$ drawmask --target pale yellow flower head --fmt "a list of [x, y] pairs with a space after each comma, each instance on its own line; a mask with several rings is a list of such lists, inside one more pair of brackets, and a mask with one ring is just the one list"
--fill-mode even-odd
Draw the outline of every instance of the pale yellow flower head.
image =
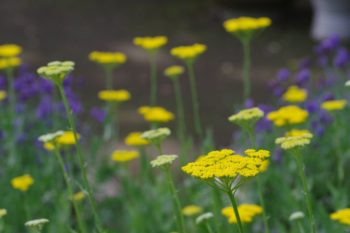
[[165, 128], [159, 128], [146, 131], [141, 134], [141, 137], [149, 141], [154, 144], [158, 144], [162, 142], [164, 140], [171, 135], [171, 131], [169, 128], [163, 127]]
[[299, 220], [304, 218], [305, 216], [305, 214], [304, 213], [300, 211], [295, 211], [297, 212], [293, 212], [289, 217], [289, 221], [291, 221], [291, 222]]
[[347, 104], [347, 100], [343, 99], [339, 99], [341, 100], [332, 100], [326, 101], [321, 104], [321, 108], [328, 111], [332, 111], [341, 110], [345, 108]]
[[4, 100], [4, 98], [5, 100], [7, 96], [7, 92], [5, 91], [0, 90], [0, 102]]
[[271, 25], [271, 19], [266, 17], [257, 18], [247, 17], [240, 17], [238, 18], [229, 19], [225, 21], [224, 21], [223, 25], [226, 31], [230, 33], [251, 32], [252, 32], [263, 29]]
[[309, 115], [307, 111], [295, 105], [291, 105], [287, 106], [284, 106], [279, 109], [275, 111], [270, 112], [267, 116], [267, 119], [273, 122], [274, 124], [275, 125], [279, 127], [287, 125], [299, 124], [305, 122], [307, 119]]
[[235, 114], [230, 116], [228, 119], [231, 123], [234, 123], [244, 128], [247, 127], [251, 127], [259, 120], [264, 116], [264, 112], [258, 108], [256, 107], [253, 108], [245, 109]]
[[127, 58], [125, 54], [120, 52], [106, 52], [98, 51], [94, 51], [89, 54], [89, 59], [92, 61], [102, 65], [118, 65], [123, 64], [126, 62]]
[[18, 45], [14, 44], [2, 44], [4, 45], [0, 45], [0, 57], [15, 57], [21, 54], [22, 52], [22, 47]]
[[141, 137], [142, 133], [143, 132], [132, 132], [128, 134], [124, 141], [126, 145], [131, 146], [139, 147], [148, 145], [151, 143], [148, 140]]
[[27, 174], [20, 176], [16, 177], [11, 180], [11, 184], [13, 188], [23, 192], [29, 191], [27, 190], [33, 185], [34, 181], [34, 179], [28, 174]]
[[113, 161], [122, 163], [127, 162], [128, 162], [135, 159], [139, 157], [139, 152], [135, 150], [117, 150], [113, 152], [111, 158]]
[[7, 215], [7, 210], [5, 209], [0, 209], [0, 219]]
[[101, 100], [109, 102], [123, 102], [128, 101], [131, 97], [130, 93], [126, 90], [122, 89], [120, 90], [103, 90], [98, 93], [98, 98]]
[[287, 150], [302, 148], [311, 143], [311, 138], [312, 140], [313, 136], [311, 133], [305, 133], [299, 136], [294, 136], [280, 137], [275, 140], [275, 143], [281, 146], [282, 149]]
[[61, 85], [66, 76], [74, 70], [75, 64], [74, 62], [70, 61], [52, 61], [54, 62], [50, 62], [45, 66], [43, 66], [37, 69], [37, 73], [44, 78], [52, 81], [57, 85]]
[[182, 213], [183, 215], [188, 217], [195, 216], [203, 212], [203, 208], [201, 206], [195, 205], [189, 205], [185, 206], [182, 210]]
[[162, 167], [171, 165], [174, 161], [174, 160], [178, 158], [178, 156], [176, 155], [160, 155], [155, 159], [150, 162], [152, 167]]
[[75, 193], [71, 198], [72, 201], [76, 202], [80, 202], [85, 199], [86, 195], [83, 191], [78, 191], [80, 192]]
[[307, 98], [308, 94], [306, 89], [299, 88], [298, 86], [294, 85], [292, 86], [290, 86], [284, 94], [283, 93], [282, 99], [287, 102], [293, 103], [297, 103], [304, 102]]
[[50, 220], [42, 218], [44, 219], [38, 219], [27, 221], [25, 224], [25, 226], [36, 231], [37, 232], [41, 232], [45, 224], [49, 223], [49, 221]]
[[[255, 216], [262, 214], [263, 210], [260, 206], [252, 204], [242, 204], [238, 206], [238, 210], [240, 218], [242, 223], [251, 223], [253, 220]], [[237, 222], [237, 220], [234, 211], [232, 207], [226, 207], [222, 209], [222, 214], [226, 217], [228, 218], [228, 222], [231, 224], [236, 224]]]
[[293, 129], [289, 130], [289, 131], [285, 133], [285, 137], [289, 137], [300, 136], [308, 135], [312, 134], [309, 130], [303, 129]]
[[176, 57], [180, 59], [188, 62], [193, 61], [200, 55], [204, 53], [207, 49], [207, 46], [203, 44], [196, 43], [196, 44], [184, 46], [181, 46], [172, 48], [170, 52], [172, 56]]
[[148, 51], [155, 51], [166, 44], [167, 44], [168, 40], [166, 36], [156, 36], [154, 37], [135, 37], [133, 41], [135, 45], [139, 46]]
[[149, 122], [164, 123], [174, 120], [175, 117], [173, 113], [169, 111], [162, 107], [156, 106], [152, 107], [148, 106], [143, 106], [139, 108], [138, 111], [143, 117], [145, 121]]
[[211, 212], [207, 212], [202, 214], [196, 218], [196, 224], [200, 224], [204, 222], [209, 220], [210, 219], [214, 217], [213, 213]]
[[176, 65], [171, 66], [167, 67], [164, 71], [164, 75], [172, 79], [173, 78], [175, 78], [179, 76], [184, 73], [184, 67], [182, 66]]
[[341, 209], [331, 214], [330, 213], [330, 218], [334, 221], [338, 222], [342, 224], [350, 226], [350, 208], [344, 208], [346, 209]]

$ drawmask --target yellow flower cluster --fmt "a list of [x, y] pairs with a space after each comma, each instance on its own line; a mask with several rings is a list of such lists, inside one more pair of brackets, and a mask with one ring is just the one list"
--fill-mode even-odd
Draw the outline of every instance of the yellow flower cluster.
[[61, 85], [66, 76], [74, 70], [75, 64], [73, 61], [53, 61], [49, 63], [45, 66], [40, 67], [37, 69], [37, 73], [44, 78], [52, 81], [57, 85]]
[[116, 162], [127, 162], [135, 159], [139, 157], [139, 153], [138, 151], [130, 150], [117, 150], [112, 153], [111, 159]]
[[98, 93], [98, 98], [101, 100], [109, 102], [123, 102], [128, 101], [131, 97], [130, 93], [126, 90], [122, 89], [120, 90], [103, 90]]
[[0, 90], [0, 101], [4, 100], [7, 96], [7, 92], [5, 91]]
[[174, 66], [167, 67], [164, 71], [164, 75], [168, 77], [173, 78], [178, 76], [184, 73], [184, 67], [177, 65], [172, 65]]
[[[74, 145], [77, 143], [74, 136], [74, 132], [72, 131], [59, 131], [59, 132], [52, 134], [51, 133], [52, 137], [48, 139], [50, 140], [40, 140], [40, 137], [39, 140], [43, 142], [43, 145], [46, 150], [51, 151], [55, 149], [57, 145], [58, 147], [63, 146], [69, 146]], [[78, 140], [80, 137], [79, 133], [77, 136]]]
[[285, 133], [285, 137], [293, 137], [298, 136], [311, 135], [311, 132], [309, 130], [303, 129], [305, 130], [297, 129], [293, 129]]
[[299, 88], [298, 86], [294, 85], [292, 86], [290, 86], [284, 94], [283, 93], [282, 99], [287, 102], [293, 103], [297, 103], [304, 102], [307, 98], [308, 94], [306, 89]]
[[22, 53], [22, 49], [19, 45], [13, 44], [2, 44], [4, 45], [0, 45], [0, 57], [15, 57]]
[[203, 212], [203, 208], [197, 205], [189, 205], [185, 206], [182, 210], [182, 214], [189, 217], [197, 215]]
[[138, 111], [144, 118], [147, 122], [154, 122], [163, 123], [168, 122], [174, 120], [174, 114], [162, 107], [156, 106], [152, 107], [148, 106], [143, 106], [139, 108]]
[[307, 111], [295, 105], [288, 105], [290, 106], [285, 106], [275, 111], [270, 112], [267, 116], [267, 118], [275, 124], [275, 125], [280, 127], [283, 126], [291, 124], [298, 124], [302, 123], [307, 119], [309, 115]]
[[244, 177], [251, 177], [255, 176], [261, 172], [260, 167], [265, 159], [271, 155], [268, 151], [262, 150], [256, 151], [251, 149], [246, 151], [246, 156], [242, 156], [237, 154], [232, 150], [228, 149], [224, 149], [219, 151], [213, 151], [205, 155], [200, 157], [194, 162], [189, 163], [181, 168], [186, 173], [194, 177], [205, 180], [217, 178], [234, 178], [240, 175]]
[[203, 44], [199, 44], [197, 43], [195, 44], [186, 46], [182, 46], [176, 47], [171, 49], [171, 55], [183, 60], [191, 61], [196, 58], [207, 50], [207, 46]]
[[150, 51], [154, 51], [167, 44], [168, 40], [166, 36], [156, 36], [154, 37], [137, 37], [133, 39], [134, 44], [141, 47], [146, 50]]
[[124, 141], [126, 145], [130, 146], [134, 146], [136, 147], [149, 145], [150, 142], [148, 140], [141, 137], [142, 132], [132, 132], [128, 134]]
[[253, 108], [245, 109], [235, 114], [230, 116], [228, 119], [230, 122], [235, 123], [241, 126], [254, 124], [260, 119], [264, 116], [264, 112], [258, 108], [256, 107]]
[[76, 193], [71, 197], [71, 200], [75, 202], [79, 202], [85, 199], [86, 196], [84, 192], [81, 191]]
[[345, 108], [347, 104], [347, 101], [344, 99], [340, 99], [342, 100], [332, 100], [326, 101], [321, 104], [321, 108], [325, 110], [330, 111], [341, 110]]
[[89, 54], [89, 59], [94, 62], [104, 65], [108, 65], [115, 64], [117, 65], [125, 63], [127, 59], [126, 55], [120, 52], [108, 52], [94, 51]]
[[0, 209], [0, 219], [5, 216], [7, 215], [7, 210], [5, 209]]
[[331, 214], [330, 217], [331, 219], [340, 223], [346, 225], [350, 226], [350, 208], [346, 208], [337, 211]]
[[312, 140], [313, 136], [311, 133], [305, 132], [304, 134], [297, 136], [290, 136], [277, 138], [275, 141], [275, 143], [280, 145], [282, 149], [287, 150], [298, 148], [301, 148], [311, 143], [311, 138]]
[[34, 179], [28, 174], [27, 174], [20, 176], [16, 177], [11, 180], [11, 184], [13, 188], [19, 190], [23, 192], [25, 192], [33, 185], [34, 181]]
[[5, 58], [0, 58], [0, 69], [14, 68], [15, 67], [19, 66], [21, 63], [21, 59], [17, 57], [7, 57]]
[[169, 165], [170, 165], [179, 157], [176, 155], [160, 155], [155, 159], [150, 162], [152, 167], [161, 167]]
[[271, 25], [271, 19], [266, 17], [257, 18], [247, 17], [241, 17], [237, 18], [229, 19], [225, 21], [224, 21], [223, 25], [226, 31], [230, 33], [233, 33], [243, 31], [252, 31], [265, 28]]
[[[263, 211], [262, 207], [252, 204], [242, 204], [238, 206], [238, 212], [242, 223], [248, 223], [252, 222], [254, 217], [262, 213]], [[228, 222], [231, 224], [236, 224], [237, 222], [237, 220], [234, 211], [232, 207], [226, 207], [222, 209], [222, 214], [226, 217], [228, 218]]]

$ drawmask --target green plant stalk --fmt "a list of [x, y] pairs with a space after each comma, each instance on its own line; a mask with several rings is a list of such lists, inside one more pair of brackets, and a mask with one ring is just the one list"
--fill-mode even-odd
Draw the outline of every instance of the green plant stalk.
[[150, 106], [155, 106], [157, 103], [157, 58], [157, 52], [155, 51], [149, 53], [150, 59], [149, 57], [150, 63], [150, 69], [151, 87]]
[[302, 182], [305, 199], [307, 206], [307, 212], [308, 210], [310, 229], [311, 233], [316, 233], [316, 225], [312, 209], [311, 198], [310, 192], [309, 192], [307, 183], [304, 171], [304, 167], [301, 156], [299, 153], [293, 154], [296, 161], [299, 175]]
[[243, 227], [239, 213], [238, 208], [234, 195], [230, 189], [227, 193], [228, 196], [232, 205], [238, 225], [239, 233], [244, 233]]
[[[222, 200], [220, 195], [220, 191], [216, 189], [212, 189], [212, 197], [214, 201], [213, 200], [212, 206], [213, 204], [214, 215], [219, 216], [220, 216], [221, 212], [221, 209], [223, 205]], [[214, 221], [214, 226], [216, 231], [218, 232], [222, 232], [223, 230], [222, 228], [223, 224], [220, 224], [216, 221]]]
[[14, 124], [14, 118], [16, 114], [16, 95], [14, 87], [14, 73], [13, 75], [14, 70], [11, 68], [6, 70], [6, 74], [7, 78], [9, 81], [8, 89], [9, 97], [10, 113], [9, 118], [9, 125], [10, 145], [9, 152], [10, 156], [8, 161], [8, 165], [11, 167], [15, 166], [17, 154], [16, 143], [16, 136]]
[[[67, 187], [69, 198], [72, 198], [74, 194], [73, 191], [69, 176], [65, 169], [64, 162], [61, 156], [60, 152], [58, 148], [54, 148], [54, 153], [61, 169], [64, 179], [65, 182]], [[81, 233], [87, 233], [85, 225], [82, 220], [81, 215], [80, 209], [77, 204], [73, 199], [72, 201], [74, 210], [75, 210], [76, 217], [79, 229]]]
[[251, 63], [250, 46], [250, 39], [246, 38], [242, 38], [241, 41], [243, 48], [243, 72], [244, 96], [243, 96], [245, 101], [246, 100], [250, 98], [251, 92], [250, 70]]
[[139, 147], [140, 158], [140, 162], [141, 174], [142, 176], [147, 182], [152, 183], [154, 182], [153, 177], [151, 173], [149, 162], [147, 159], [147, 154], [146, 156], [145, 148], [143, 147]]
[[79, 161], [79, 165], [81, 172], [81, 174], [88, 196], [89, 203], [91, 207], [93, 214], [97, 230], [99, 233], [103, 233], [103, 232], [100, 220], [97, 213], [96, 206], [96, 205], [93, 192], [87, 177], [86, 167], [85, 167], [81, 148], [79, 142], [78, 144], [78, 139], [77, 132], [75, 124], [69, 105], [62, 85], [58, 85], [59, 91], [65, 107], [66, 113], [70, 127], [73, 132], [75, 141], [76, 141], [76, 146], [77, 156]]
[[113, 69], [110, 67], [105, 67], [104, 70], [105, 70], [106, 82], [106, 90], [113, 90]]
[[189, 81], [190, 79], [190, 85], [192, 101], [193, 113], [195, 128], [196, 134], [200, 137], [202, 137], [203, 133], [202, 126], [201, 128], [201, 123], [199, 111], [199, 106], [198, 99], [197, 88], [194, 70], [193, 63], [194, 62], [186, 62], [187, 67], [188, 71]]
[[209, 223], [210, 222], [206, 222], [205, 225], [205, 227], [208, 233], [214, 233], [214, 232]]
[[103, 138], [106, 141], [110, 140], [113, 136], [116, 136], [118, 140], [119, 133], [118, 128], [118, 109], [119, 105], [114, 105], [114, 102], [107, 102], [106, 112], [107, 110], [107, 116], [104, 129]]
[[297, 226], [299, 230], [299, 233], [305, 233], [305, 232], [302, 226], [300, 221], [297, 221]]
[[186, 233], [186, 232], [183, 215], [181, 209], [182, 211], [181, 203], [174, 184], [171, 172], [170, 167], [166, 167], [165, 169], [167, 180], [169, 190], [172, 196], [173, 203], [175, 210], [177, 222], [179, 233]]

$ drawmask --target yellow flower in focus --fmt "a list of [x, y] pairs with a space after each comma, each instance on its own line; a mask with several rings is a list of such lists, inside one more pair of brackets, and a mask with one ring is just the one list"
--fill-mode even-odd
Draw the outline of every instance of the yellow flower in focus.
[[112, 153], [111, 159], [116, 162], [127, 162], [135, 159], [139, 157], [139, 153], [138, 151], [130, 150], [129, 151], [125, 150], [117, 150]]
[[174, 114], [162, 107], [156, 106], [152, 107], [148, 106], [143, 106], [138, 109], [138, 112], [142, 115], [145, 120], [145, 121], [150, 122], [165, 123], [174, 120], [175, 117]]
[[4, 100], [7, 96], [7, 92], [5, 91], [1, 91], [0, 89], [0, 101]]
[[267, 116], [267, 119], [271, 121], [277, 126], [279, 127], [292, 124], [298, 124], [302, 123], [306, 121], [309, 115], [307, 111], [295, 105], [288, 105], [290, 106], [285, 106], [275, 111], [270, 112]]
[[85, 199], [86, 196], [84, 192], [81, 191], [76, 193], [71, 197], [71, 200], [75, 202], [79, 202]]
[[[248, 223], [252, 222], [254, 217], [260, 214], [262, 214], [263, 210], [261, 206], [250, 204], [242, 204], [238, 206], [238, 210], [240, 218], [242, 223]], [[226, 217], [228, 218], [228, 222], [231, 224], [236, 224], [237, 222], [236, 215], [235, 217], [234, 211], [232, 207], [226, 207], [222, 209], [222, 214]]]
[[195, 205], [189, 205], [185, 206], [182, 210], [182, 214], [189, 217], [197, 215], [203, 212], [203, 208], [199, 206]]
[[98, 51], [94, 51], [89, 54], [89, 59], [94, 62], [104, 65], [117, 65], [122, 64], [126, 62], [127, 58], [125, 54], [120, 52], [106, 52]]
[[330, 213], [330, 218], [333, 220], [338, 222], [342, 224], [350, 226], [350, 208], [344, 208], [346, 209], [341, 209], [331, 214]]
[[301, 148], [311, 143], [311, 138], [312, 140], [313, 136], [311, 133], [305, 133], [299, 136], [294, 136], [280, 137], [275, 140], [275, 143], [280, 145], [282, 149], [287, 150], [289, 150], [297, 148]]
[[7, 215], [7, 210], [5, 209], [0, 209], [0, 219]]
[[0, 45], [0, 57], [15, 57], [22, 53], [22, 47], [18, 45], [14, 44], [2, 44], [4, 45]]
[[135, 37], [133, 41], [135, 45], [139, 46], [148, 51], [154, 51], [167, 44], [168, 40], [166, 36], [157, 36], [153, 37]]
[[25, 192], [33, 185], [34, 181], [32, 177], [30, 175], [26, 174], [21, 176], [16, 177], [11, 180], [11, 184], [13, 188], [19, 190], [23, 192]]
[[253, 108], [245, 109], [233, 115], [232, 115], [228, 118], [230, 122], [235, 123], [241, 126], [242, 127], [251, 126], [253, 125], [264, 116], [264, 112], [263, 111], [256, 107]]
[[[56, 143], [61, 146], [75, 145], [77, 143], [74, 136], [74, 132], [72, 131], [65, 131], [62, 135], [58, 136], [55, 140], [55, 144]], [[78, 133], [77, 138], [79, 141], [80, 136]]]
[[134, 146], [136, 147], [149, 145], [151, 143], [148, 140], [141, 137], [142, 132], [132, 132], [128, 134], [124, 141], [126, 145], [130, 146]]
[[164, 71], [164, 75], [170, 78], [178, 77], [180, 75], [184, 73], [184, 67], [176, 65], [171, 66], [167, 67]]
[[114, 102], [123, 102], [128, 101], [131, 97], [130, 93], [126, 90], [123, 89], [119, 90], [105, 90], [101, 91], [98, 93], [98, 97], [100, 100]]
[[176, 47], [171, 49], [170, 54], [182, 60], [188, 61], [192, 61], [207, 50], [207, 46], [203, 44], [196, 43], [196, 44], [186, 46], [182, 46]]
[[287, 132], [286, 131], [285, 137], [291, 137], [300, 136], [309, 135], [312, 133], [308, 130], [293, 129], [291, 130]]
[[17, 67], [21, 64], [21, 59], [17, 57], [8, 57], [4, 58], [0, 58], [0, 69], [5, 69]]
[[294, 86], [290, 86], [284, 94], [283, 93], [282, 99], [287, 102], [293, 103], [297, 103], [304, 102], [307, 98], [308, 94], [306, 89], [299, 88], [298, 86], [292, 85]]
[[347, 101], [344, 99], [340, 99], [342, 100], [332, 100], [326, 101], [321, 104], [321, 108], [325, 110], [330, 111], [341, 110], [345, 108], [347, 104]]
[[230, 33], [238, 33], [244, 31], [253, 31], [266, 28], [267, 27], [271, 25], [271, 19], [266, 17], [257, 18], [247, 17], [240, 17], [238, 18], [229, 19], [225, 21], [224, 21], [223, 25], [226, 31]]

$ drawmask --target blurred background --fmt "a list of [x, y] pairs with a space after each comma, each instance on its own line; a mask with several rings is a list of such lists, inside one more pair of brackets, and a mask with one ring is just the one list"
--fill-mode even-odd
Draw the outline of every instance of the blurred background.
[[[224, 31], [221, 23], [227, 18], [243, 16], [267, 16], [272, 18], [273, 26], [265, 31], [253, 44], [253, 68], [252, 72], [253, 88], [253, 98], [256, 104], [265, 102], [272, 98], [267, 84], [269, 79], [273, 78], [280, 68], [297, 66], [300, 59], [312, 53], [314, 41], [333, 34], [331, 22], [339, 21], [346, 26], [348, 22], [350, 8], [348, 0], [316, 0], [312, 2], [305, 0], [131, 0], [127, 1], [111, 0], [62, 0], [58, 1], [48, 0], [1, 0], [0, 11], [0, 43], [19, 43], [25, 50], [23, 59], [33, 70], [51, 60], [75, 60], [77, 67], [75, 74], [79, 79], [79, 93], [87, 106], [97, 104], [96, 92], [104, 88], [104, 75], [100, 68], [88, 60], [88, 54], [93, 50], [120, 51], [128, 55], [128, 62], [115, 72], [116, 87], [128, 89], [133, 94], [131, 104], [125, 105], [121, 123], [128, 126], [121, 129], [127, 130], [140, 129], [140, 117], [136, 114], [136, 107], [147, 104], [149, 92], [149, 67], [147, 54], [141, 49], [133, 45], [132, 41], [135, 36], [167, 35], [170, 43], [160, 52], [158, 67], [160, 105], [174, 110], [173, 90], [170, 82], [162, 74], [164, 68], [178, 62], [168, 54], [171, 47], [198, 42], [208, 45], [208, 51], [196, 62], [196, 68], [200, 99], [200, 109], [204, 117], [205, 124], [213, 128], [215, 136], [222, 145], [230, 143], [232, 131], [222, 123], [222, 116], [228, 116], [233, 112], [233, 102], [239, 102], [242, 95], [241, 70], [242, 61], [241, 46], [237, 40]], [[185, 98], [189, 98], [188, 82], [185, 75], [182, 79]], [[335, 29], [346, 38], [350, 27], [346, 30]], [[323, 23], [324, 17], [331, 17], [327, 21], [329, 25]], [[329, 3], [337, 7], [330, 8]], [[190, 106], [186, 106], [188, 110], [190, 114]], [[338, 22], [337, 27], [343, 26]]]

